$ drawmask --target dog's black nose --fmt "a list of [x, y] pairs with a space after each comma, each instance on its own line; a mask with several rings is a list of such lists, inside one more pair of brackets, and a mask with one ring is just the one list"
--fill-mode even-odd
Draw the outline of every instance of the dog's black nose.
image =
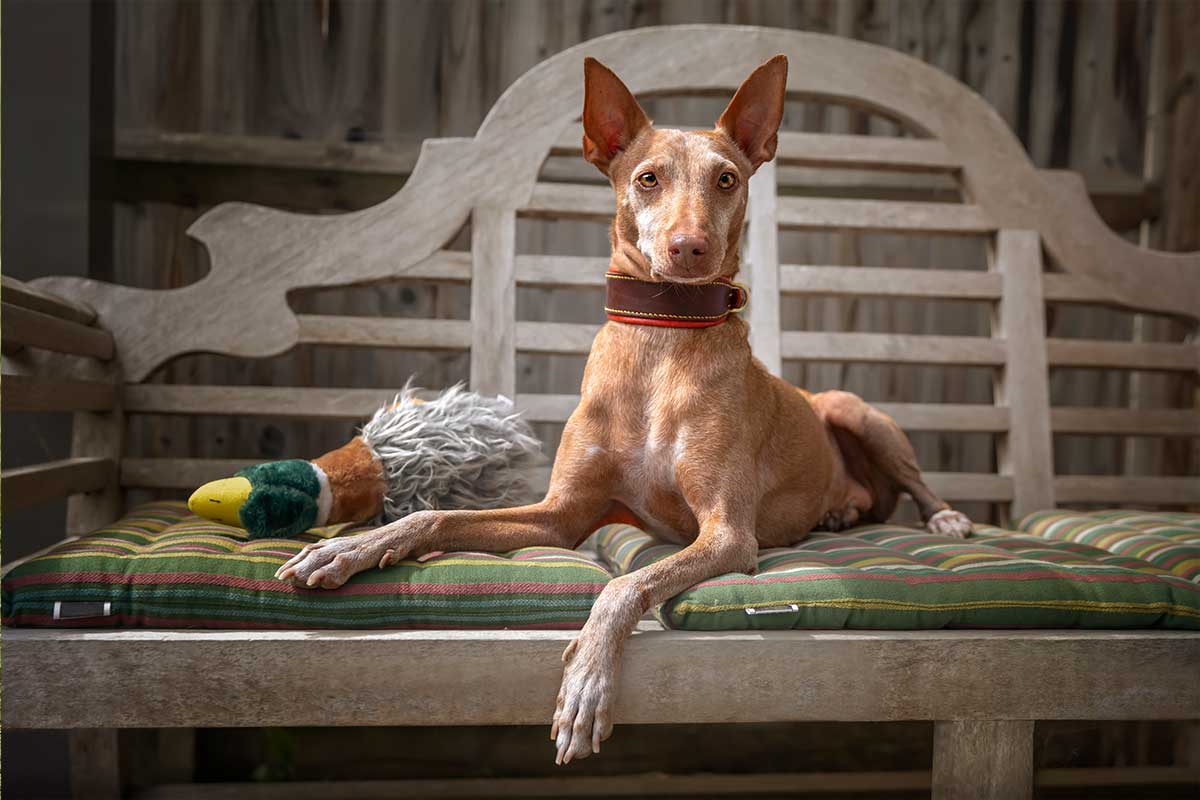
[[702, 233], [681, 233], [670, 236], [669, 255], [673, 264], [689, 269], [695, 266], [707, 252], [707, 239]]

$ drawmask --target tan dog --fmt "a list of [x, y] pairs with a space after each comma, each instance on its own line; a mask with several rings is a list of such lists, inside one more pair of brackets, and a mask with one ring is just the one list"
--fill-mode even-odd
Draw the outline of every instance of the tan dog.
[[[844, 391], [811, 395], [775, 378], [751, 355], [746, 323], [732, 317], [704, 328], [609, 322], [596, 336], [584, 374], [581, 402], [565, 426], [547, 495], [541, 503], [507, 510], [421, 512], [360, 536], [313, 543], [280, 569], [278, 576], [302, 586], [337, 587], [357, 572], [435, 550], [472, 549], [499, 552], [532, 545], [577, 546], [616, 503], [633, 510], [656, 535], [688, 545], [673, 556], [610, 582], [599, 596], [583, 629], [563, 654], [565, 669], [551, 731], [560, 764], [595, 753], [612, 728], [611, 710], [623, 645], [638, 619], [649, 609], [702, 580], [727, 572], [753, 572], [759, 547], [793, 545], [818, 526], [836, 529], [861, 521], [886, 521], [901, 491], [911, 493], [930, 532], [955, 536], [969, 535], [972, 523], [939, 499], [923, 484], [911, 445], [893, 420]], [[611, 269], [626, 277], [671, 284], [707, 284], [736, 275], [749, 177], [773, 156], [784, 107], [787, 61], [779, 55], [756, 69], [740, 88], [712, 131], [655, 130], [629, 90], [610, 70], [592, 59], [585, 60], [584, 155], [610, 179], [617, 195]]]

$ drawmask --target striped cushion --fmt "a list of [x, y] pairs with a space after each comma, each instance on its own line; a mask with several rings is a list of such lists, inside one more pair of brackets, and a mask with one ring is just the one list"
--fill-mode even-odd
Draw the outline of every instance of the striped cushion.
[[1125, 510], [1082, 512], [1066, 510], [1053, 510], [1030, 513], [1018, 523], [1017, 529], [1051, 540], [1086, 544], [1151, 564], [1174, 575], [1194, 582], [1200, 580], [1200, 515], [1178, 512], [1144, 512]]
[[[655, 613], [666, 627], [692, 630], [809, 629], [1057, 628], [1064, 627], [1109, 628], [1152, 627], [1200, 629], [1200, 583], [1196, 581], [1195, 545], [1187, 544], [1192, 556], [1129, 544], [1126, 539], [1073, 540], [1065, 532], [1072, 527], [1064, 522], [1054, 529], [1059, 535], [1033, 535], [988, 528], [967, 540], [948, 539], [897, 525], [869, 525], [838, 534], [818, 533], [796, 546], [760, 551], [756, 575], [732, 573], [707, 580], [664, 603]], [[616, 574], [626, 574], [680, 550], [627, 525], [610, 525], [596, 532], [597, 549]], [[1200, 534], [1194, 521], [1172, 520], [1170, 531], [1182, 541]], [[1091, 525], [1111, 524], [1106, 517], [1096, 516]], [[1148, 535], [1141, 528], [1129, 536]], [[1026, 518], [1031, 531], [1037, 522]]]
[[450, 553], [363, 572], [336, 591], [299, 589], [273, 578], [274, 571], [308, 542], [358, 531], [347, 524], [316, 529], [296, 539], [248, 539], [244, 531], [195, 517], [178, 501], [144, 504], [120, 521], [17, 566], [3, 580], [3, 623], [17, 626], [225, 628], [579, 628], [586, 619], [595, 598], [611, 575], [581, 553], [546, 547], [523, 548], [506, 554]]

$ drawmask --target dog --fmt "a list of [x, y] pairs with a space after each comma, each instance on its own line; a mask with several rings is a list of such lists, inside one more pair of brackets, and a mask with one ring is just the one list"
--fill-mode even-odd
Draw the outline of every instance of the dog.
[[793, 545], [815, 529], [838, 530], [860, 522], [887, 521], [903, 491], [912, 496], [929, 532], [956, 537], [970, 535], [972, 523], [936, 496], [923, 482], [911, 443], [892, 419], [846, 391], [810, 394], [773, 376], [750, 353], [747, 324], [732, 312], [745, 303], [744, 291], [735, 283], [749, 178], [774, 155], [786, 96], [787, 60], [778, 55], [758, 67], [743, 83], [711, 131], [656, 130], [630, 91], [614, 73], [594, 59], [585, 59], [584, 157], [609, 178], [616, 193], [606, 323], [594, 341], [584, 374], [580, 402], [565, 426], [547, 493], [540, 503], [502, 510], [418, 512], [364, 534], [312, 543], [278, 570], [277, 577], [305, 587], [337, 588], [356, 572], [436, 550], [507, 551], [526, 546], [576, 547], [616, 506], [628, 508], [654, 534], [686, 546], [670, 557], [609, 582], [600, 594], [584, 627], [563, 652], [564, 672], [550, 731], [559, 765], [596, 753], [613, 728], [612, 707], [624, 643], [644, 612], [701, 581], [727, 572], [754, 572], [758, 548]]

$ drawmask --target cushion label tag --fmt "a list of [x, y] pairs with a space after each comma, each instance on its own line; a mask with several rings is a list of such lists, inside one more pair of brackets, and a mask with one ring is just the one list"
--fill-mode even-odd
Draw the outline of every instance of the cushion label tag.
[[71, 602], [55, 601], [53, 615], [54, 620], [75, 619], [110, 616], [112, 615], [111, 602]]

